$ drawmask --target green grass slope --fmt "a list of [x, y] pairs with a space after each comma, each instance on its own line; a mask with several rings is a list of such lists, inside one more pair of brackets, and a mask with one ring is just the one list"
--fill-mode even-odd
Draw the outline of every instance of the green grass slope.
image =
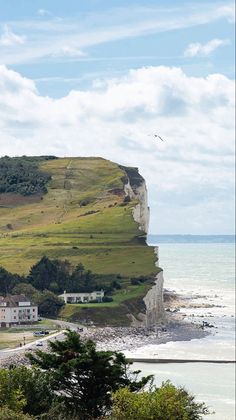
[[75, 265], [82, 261], [85, 267], [97, 273], [109, 275], [121, 275], [122, 289], [114, 294], [114, 302], [102, 305], [67, 305], [61, 314], [64, 318], [73, 320], [88, 319], [94, 319], [97, 323], [124, 324], [130, 322], [127, 314], [132, 313], [142, 308], [142, 298], [150, 285], [130, 286], [130, 277], [145, 275], [151, 276], [157, 272], [153, 248], [148, 246], [140, 239], [141, 233], [137, 224], [133, 219], [132, 210], [137, 202], [132, 201], [124, 205], [123, 185], [124, 181], [124, 171], [116, 164], [101, 158], [63, 158], [40, 162], [40, 169], [51, 175], [51, 180], [47, 186], [48, 194], [25, 197], [15, 194], [0, 194], [0, 265], [12, 272], [27, 274], [31, 265], [45, 255], [51, 258], [68, 259]]

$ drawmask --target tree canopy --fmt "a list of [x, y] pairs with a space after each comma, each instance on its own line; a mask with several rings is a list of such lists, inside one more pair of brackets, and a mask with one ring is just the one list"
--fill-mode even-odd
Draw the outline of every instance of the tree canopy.
[[17, 193], [23, 195], [29, 195], [43, 193], [47, 192], [46, 184], [52, 177], [38, 168], [39, 161], [52, 159], [56, 158], [52, 156], [38, 157], [28, 157], [24, 156], [20, 157], [10, 157], [7, 156], [0, 158], [0, 193]]
[[205, 404], [196, 402], [195, 398], [182, 387], [176, 387], [168, 381], [159, 388], [155, 387], [151, 390], [139, 393], [133, 393], [127, 388], [122, 388], [115, 392], [113, 396], [113, 410], [111, 420], [198, 420], [202, 419], [202, 415], [210, 414]]
[[50, 352], [37, 351], [36, 355], [29, 354], [28, 356], [33, 364], [38, 367], [49, 372], [52, 378], [51, 383], [52, 388], [60, 395], [60, 400], [63, 401], [68, 411], [73, 414], [76, 413], [81, 419], [97, 418], [102, 415], [106, 414], [112, 403], [112, 393], [121, 387], [128, 387], [133, 392], [141, 389], [152, 380], [152, 376], [143, 377], [139, 381], [137, 378], [138, 372], [130, 372], [130, 364], [126, 359], [122, 353], [107, 351], [98, 351], [94, 342], [90, 340], [83, 342], [77, 332], [67, 331], [65, 340], [61, 341], [57, 340], [49, 343]]
[[0, 368], [0, 420], [99, 420], [199, 420], [209, 413], [204, 403], [196, 402], [195, 398], [182, 387], [176, 387], [168, 381], [158, 388], [154, 387], [152, 375], [140, 378], [140, 371], [132, 372], [130, 364], [122, 353], [111, 351], [100, 351], [96, 349], [96, 344], [90, 340], [84, 340], [75, 332], [67, 331], [64, 341], [55, 340], [50, 342], [49, 351], [45, 352], [39, 350], [35, 353], [27, 355], [33, 365], [29, 368], [24, 366], [18, 367], [12, 366], [8, 369]]
[[102, 289], [106, 292], [110, 292], [114, 289], [119, 288], [119, 283], [113, 279], [115, 277], [111, 275], [110, 283], [108, 283], [108, 279], [103, 280], [103, 275], [93, 274], [91, 270], [86, 270], [82, 263], [78, 263], [74, 268], [68, 260], [51, 259], [46, 256], [44, 256], [32, 266], [28, 276], [13, 274], [1, 267], [0, 268], [0, 294], [4, 294], [12, 293], [12, 291], [20, 283], [28, 284], [40, 291], [48, 290], [55, 293], [63, 293], [65, 289], [68, 292], [83, 292], [88, 293], [93, 291]]

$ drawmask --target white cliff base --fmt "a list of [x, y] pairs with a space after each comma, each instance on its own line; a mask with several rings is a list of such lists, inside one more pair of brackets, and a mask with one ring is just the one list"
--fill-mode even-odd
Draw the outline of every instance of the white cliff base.
[[143, 299], [146, 306], [146, 318], [145, 320], [147, 329], [148, 328], [153, 327], [156, 325], [160, 324], [165, 321], [165, 312], [163, 302], [163, 286], [164, 280], [163, 275], [163, 271], [161, 271], [157, 274], [156, 278], [155, 285], [151, 288]]

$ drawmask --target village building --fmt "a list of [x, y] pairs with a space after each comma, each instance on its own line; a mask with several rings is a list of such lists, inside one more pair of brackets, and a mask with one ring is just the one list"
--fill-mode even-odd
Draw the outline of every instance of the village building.
[[90, 293], [66, 293], [66, 291], [58, 297], [64, 298], [63, 299], [66, 304], [69, 303], [86, 303], [98, 301], [96, 302], [102, 302], [104, 295], [104, 291], [102, 290], [100, 291], [94, 291]]
[[29, 300], [26, 296], [21, 294], [22, 295], [7, 295], [6, 297], [0, 296], [0, 327], [9, 327], [22, 324], [31, 323], [38, 321], [38, 307]]

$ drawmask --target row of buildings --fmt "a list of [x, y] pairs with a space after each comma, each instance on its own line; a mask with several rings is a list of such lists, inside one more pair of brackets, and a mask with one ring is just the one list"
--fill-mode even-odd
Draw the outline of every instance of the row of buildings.
[[[7, 295], [6, 297], [0, 296], [0, 328], [23, 324], [28, 324], [33, 323], [38, 321], [38, 306], [31, 302], [31, 300], [21, 293], [20, 295]], [[96, 291], [89, 293], [68, 293], [64, 292], [60, 297], [64, 300], [65, 304], [72, 303], [76, 304], [77, 303], [102, 302], [104, 295], [104, 291]]]

